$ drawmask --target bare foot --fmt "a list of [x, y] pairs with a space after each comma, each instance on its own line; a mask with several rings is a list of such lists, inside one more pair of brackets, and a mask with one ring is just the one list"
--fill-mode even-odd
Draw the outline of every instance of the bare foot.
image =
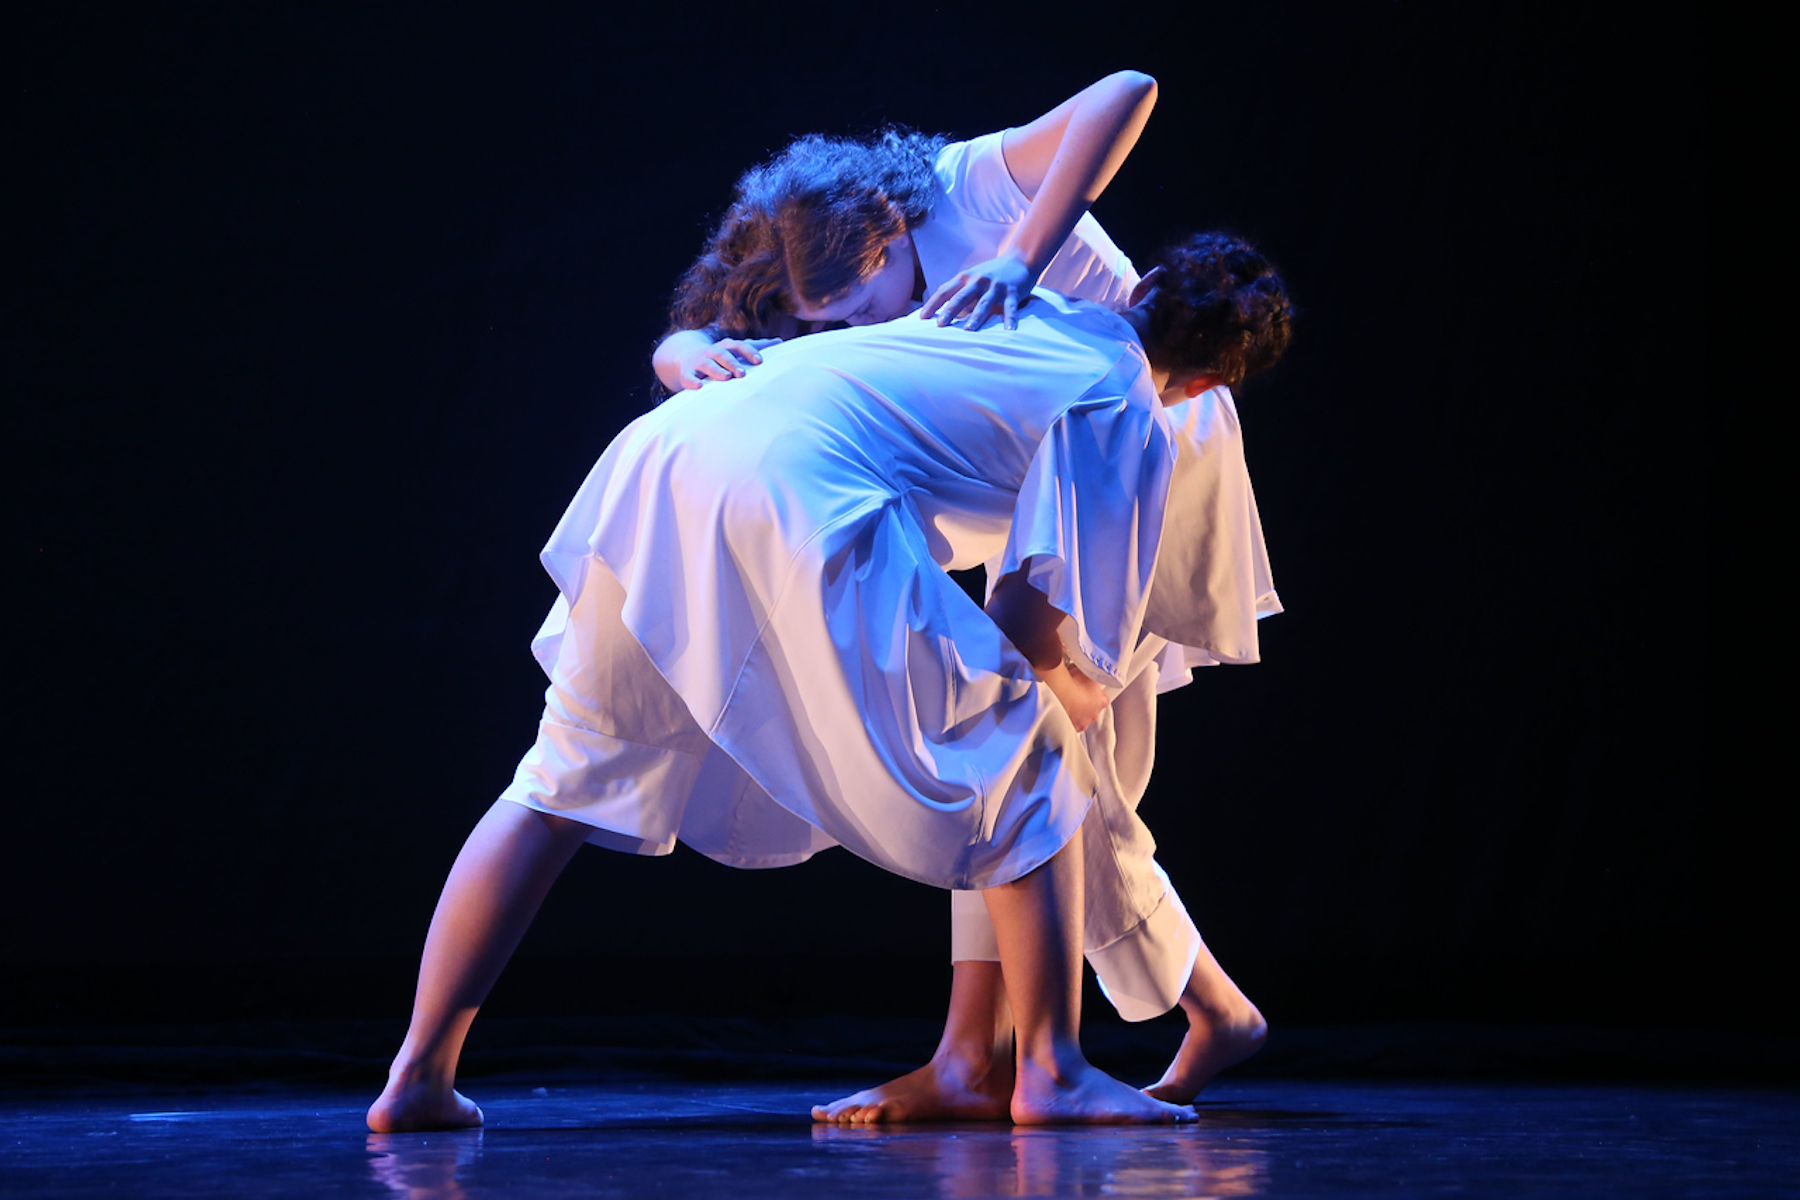
[[1142, 1090], [1150, 1097], [1178, 1104], [1191, 1104], [1207, 1084], [1222, 1071], [1247, 1059], [1261, 1049], [1266, 1039], [1267, 1024], [1258, 1010], [1239, 992], [1240, 1003], [1227, 1013], [1190, 1005], [1184, 998], [1183, 1007], [1189, 1019], [1189, 1028], [1174, 1059], [1157, 1082]]
[[1152, 1124], [1194, 1121], [1197, 1115], [1190, 1109], [1162, 1102], [1116, 1079], [1078, 1058], [1054, 1073], [1028, 1063], [1022, 1066], [1009, 1109], [1014, 1124], [1029, 1125], [1054, 1124]]
[[400, 1072], [391, 1072], [387, 1086], [368, 1111], [367, 1126], [375, 1133], [403, 1133], [448, 1130], [478, 1127], [483, 1124], [483, 1115], [479, 1107], [451, 1087], [448, 1082], [420, 1080]]
[[874, 1088], [811, 1109], [814, 1121], [830, 1123], [896, 1123], [944, 1121], [1006, 1121], [1014, 1083], [1011, 1062], [979, 1063], [940, 1054], [921, 1068]]

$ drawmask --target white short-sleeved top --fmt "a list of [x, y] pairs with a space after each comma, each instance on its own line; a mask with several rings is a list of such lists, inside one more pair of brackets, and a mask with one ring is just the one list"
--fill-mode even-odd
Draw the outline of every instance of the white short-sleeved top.
[[[939, 192], [928, 219], [912, 231], [928, 292], [963, 269], [994, 257], [1032, 204], [1007, 169], [1002, 152], [1003, 131], [944, 146], [935, 163]], [[1123, 303], [1139, 279], [1133, 265], [1091, 214], [1083, 214], [1065, 243], [1046, 268], [1037, 285], [1076, 298], [1107, 304]]]

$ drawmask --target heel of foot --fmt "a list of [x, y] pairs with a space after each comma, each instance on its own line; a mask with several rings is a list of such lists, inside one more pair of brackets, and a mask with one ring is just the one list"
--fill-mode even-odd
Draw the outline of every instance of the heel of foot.
[[443, 1131], [481, 1127], [485, 1117], [479, 1107], [458, 1092], [451, 1090], [447, 1096], [436, 1092], [425, 1093], [389, 1088], [369, 1109], [366, 1118], [367, 1127], [375, 1133], [406, 1133]]

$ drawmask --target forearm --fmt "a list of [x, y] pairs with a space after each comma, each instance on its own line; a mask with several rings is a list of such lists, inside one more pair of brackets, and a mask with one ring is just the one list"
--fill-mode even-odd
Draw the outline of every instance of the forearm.
[[713, 345], [716, 340], [708, 331], [697, 329], [690, 329], [673, 332], [659, 344], [653, 354], [653, 368], [659, 381], [671, 391], [680, 390], [682, 386], [680, 359], [683, 354]]
[[1037, 276], [1068, 237], [1079, 219], [1109, 184], [1139, 138], [1156, 100], [1157, 86], [1152, 76], [1128, 70], [1104, 78], [1071, 99], [1054, 152], [1040, 174], [1027, 163], [1021, 185], [1033, 197], [1030, 209], [1009, 240], [1006, 249], [1019, 255]]
[[1063, 667], [1065, 656], [1059, 630], [1065, 615], [1053, 606], [1044, 594], [1028, 582], [1025, 570], [1021, 569], [1004, 577], [994, 589], [987, 605], [987, 612], [1005, 635], [1040, 675]]
[[1065, 615], [1027, 581], [1024, 569], [1005, 576], [995, 588], [987, 607], [989, 614], [1014, 646], [1024, 655], [1032, 669], [1062, 707], [1078, 733], [1100, 718], [1110, 701], [1101, 685], [1068, 665], [1059, 631]]

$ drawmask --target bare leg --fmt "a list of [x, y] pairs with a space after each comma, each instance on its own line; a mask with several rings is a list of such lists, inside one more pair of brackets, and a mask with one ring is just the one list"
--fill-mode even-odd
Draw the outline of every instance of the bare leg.
[[1007, 1120], [1014, 1082], [1012, 1022], [1000, 963], [974, 960], [954, 962], [950, 1006], [943, 1034], [934, 1056], [925, 1066], [887, 1083], [812, 1109], [815, 1121], [845, 1123]]
[[379, 1134], [480, 1126], [483, 1114], [453, 1086], [464, 1039], [476, 1012], [523, 937], [553, 883], [587, 837], [586, 825], [498, 800], [472, 831], [450, 872], [433, 917], [424, 950], [408, 1034], [390, 1068], [387, 1086], [368, 1112], [368, 1127]]
[[1143, 1090], [1152, 1097], [1175, 1103], [1189, 1105], [1214, 1076], [1256, 1053], [1266, 1041], [1267, 1025], [1260, 1012], [1224, 971], [1202, 941], [1192, 973], [1179, 1002], [1190, 1023], [1178, 1053], [1159, 1081]]
[[1005, 979], [1016, 1022], [1017, 1069], [1009, 1113], [1018, 1124], [1081, 1123], [1161, 1123], [1193, 1118], [1193, 1113], [1152, 1098], [1096, 1069], [1086, 1060], [1079, 1043], [1082, 955], [1083, 859], [1081, 838], [1075, 838], [1047, 863], [1017, 881], [983, 891], [995, 927]]

